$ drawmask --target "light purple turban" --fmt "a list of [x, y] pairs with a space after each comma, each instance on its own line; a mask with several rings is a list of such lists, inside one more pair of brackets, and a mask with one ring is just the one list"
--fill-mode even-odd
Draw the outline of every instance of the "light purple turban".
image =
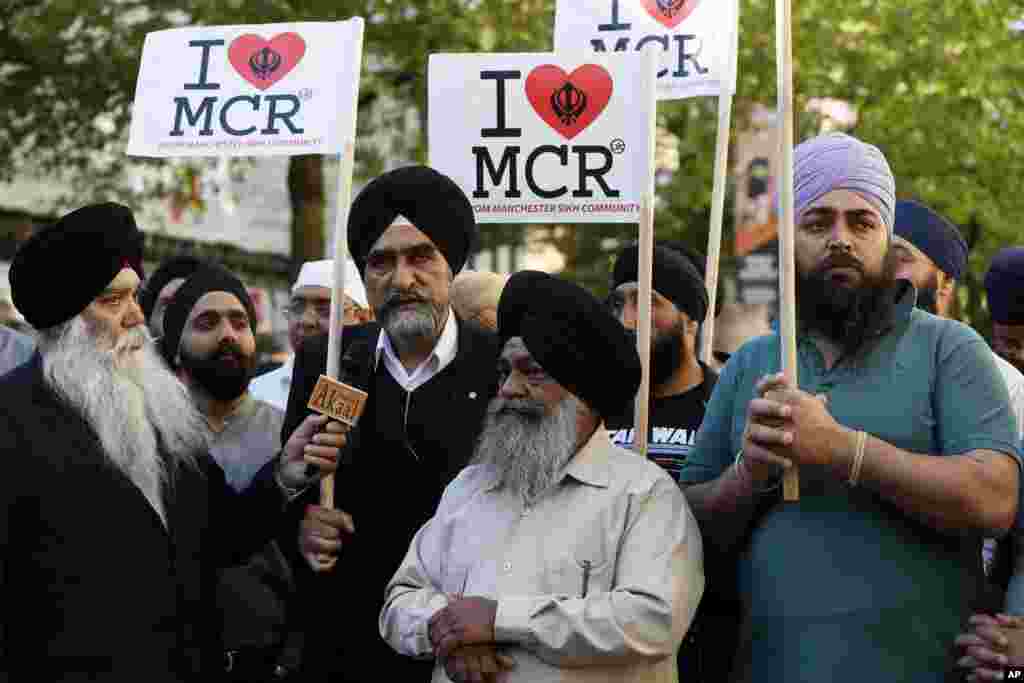
[[891, 240], [894, 223], [895, 199], [895, 180], [887, 161], [879, 149], [846, 134], [834, 132], [808, 139], [794, 149], [794, 196], [795, 212], [797, 219], [810, 204], [824, 195], [835, 190], [847, 190], [857, 193], [876, 208], [888, 230]]

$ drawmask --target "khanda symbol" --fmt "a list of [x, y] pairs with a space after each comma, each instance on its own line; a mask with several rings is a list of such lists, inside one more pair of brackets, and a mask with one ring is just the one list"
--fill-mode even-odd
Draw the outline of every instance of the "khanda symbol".
[[585, 92], [577, 88], [567, 80], [564, 85], [553, 92], [550, 99], [553, 110], [564, 125], [570, 126], [574, 124], [585, 110], [587, 105], [587, 97]]
[[251, 55], [248, 61], [250, 67], [254, 75], [258, 78], [265, 80], [269, 78], [273, 72], [279, 68], [282, 62], [282, 56], [277, 52], [266, 46]]
[[657, 7], [662, 14], [667, 17], [670, 18], [681, 10], [686, 1], [687, 0], [656, 0]]

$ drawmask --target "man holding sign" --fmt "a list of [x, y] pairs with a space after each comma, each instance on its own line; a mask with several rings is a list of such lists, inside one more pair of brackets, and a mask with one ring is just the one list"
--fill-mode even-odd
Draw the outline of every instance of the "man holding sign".
[[[799, 388], [788, 385], [779, 373], [779, 336], [762, 337], [743, 346], [730, 360], [719, 379], [693, 452], [682, 470], [685, 489], [709, 545], [743, 547], [737, 582], [747, 618], [733, 676], [739, 681], [937, 681], [954, 671], [949, 645], [967, 617], [981, 578], [980, 547], [984, 535], [1006, 533], [1016, 512], [1020, 455], [1006, 388], [981, 337], [961, 323], [937, 318], [914, 308], [914, 292], [908, 283], [894, 280], [895, 260], [891, 255], [895, 195], [894, 178], [881, 151], [844, 134], [828, 134], [805, 142], [794, 150]], [[785, 504], [778, 499], [780, 466], [800, 466], [801, 499]]]
[[[468, 198], [448, 177], [426, 166], [399, 168], [372, 181], [354, 201], [350, 211], [348, 241], [353, 259], [364, 278], [369, 302], [378, 322], [345, 330], [342, 367], [355, 368], [365, 379], [366, 409], [353, 433], [345, 462], [335, 479], [335, 499], [341, 511], [313, 507], [304, 521], [301, 550], [317, 576], [306, 576], [301, 588], [312, 601], [327, 606], [322, 616], [312, 615], [307, 646], [310, 676], [325, 676], [332, 681], [403, 681], [429, 678], [429, 666], [395, 655], [380, 638], [376, 626], [386, 583], [400, 563], [410, 538], [432, 513], [445, 486], [469, 460], [489, 400], [496, 390], [497, 338], [457, 319], [450, 307], [450, 282], [464, 265], [476, 237], [476, 225]], [[309, 412], [307, 405], [326, 364], [327, 338], [308, 339], [297, 356], [284, 430], [288, 435]], [[334, 568], [342, 532], [346, 532], [344, 553]]]

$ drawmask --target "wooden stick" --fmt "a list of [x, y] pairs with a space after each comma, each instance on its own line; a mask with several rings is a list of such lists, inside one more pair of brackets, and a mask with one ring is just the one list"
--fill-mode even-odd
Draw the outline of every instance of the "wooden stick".
[[645, 458], [648, 454], [650, 379], [651, 301], [653, 263], [653, 196], [645, 191], [641, 201], [638, 250], [639, 254], [637, 316], [637, 341], [642, 369], [642, 377], [640, 387], [637, 393], [634, 426], [634, 448]]
[[708, 308], [702, 329], [702, 347], [700, 351], [700, 359], [707, 364], [712, 363], [715, 318], [721, 255], [721, 239], [728, 165], [728, 157], [733, 97], [735, 91], [738, 54], [738, 40], [739, 0], [733, 0], [732, 5], [731, 43], [729, 61], [718, 98], [718, 116], [712, 200], [705, 274], [705, 280], [708, 297]]
[[[778, 86], [778, 114], [780, 138], [779, 194], [782, 212], [779, 225], [779, 237], [780, 312], [779, 323], [782, 371], [794, 386], [798, 386], [796, 336], [794, 235], [795, 229], [793, 158], [794, 124], [792, 54], [792, 15], [791, 0], [776, 0], [777, 62]], [[783, 478], [784, 501], [799, 501], [799, 474], [795, 466], [785, 471]]]
[[[351, 118], [351, 129], [344, 132], [345, 143], [340, 159], [334, 237], [333, 285], [330, 316], [326, 374], [330, 379], [339, 380], [341, 348], [344, 322], [345, 261], [348, 257], [347, 238], [347, 226], [351, 197], [357, 112], [353, 110]], [[362, 55], [364, 24], [361, 18], [350, 19], [355, 23], [351, 52], [355, 60], [354, 72], [356, 76], [352, 85], [351, 101], [357, 110]], [[322, 507], [334, 509], [334, 475], [327, 475], [320, 481], [320, 503]]]
[[654, 50], [646, 50], [648, 65], [642, 76], [645, 80], [645, 92], [649, 98], [649, 117], [645, 123], [647, 127], [647, 176], [644, 180], [645, 188], [641, 196], [638, 251], [639, 255], [638, 271], [637, 334], [638, 352], [641, 360], [642, 372], [641, 384], [637, 393], [634, 426], [634, 449], [646, 458], [648, 454], [648, 439], [650, 388], [650, 349], [652, 312], [651, 308], [653, 267], [655, 185], [656, 112], [657, 103], [656, 87], [657, 57]]
[[706, 272], [705, 281], [708, 298], [708, 308], [702, 329], [702, 345], [700, 357], [704, 363], [710, 364], [712, 359], [714, 327], [719, 273], [719, 269], [726, 184], [732, 103], [733, 98], [731, 94], [718, 96], [718, 127], [716, 135], [716, 147], [712, 201], [706, 261]]

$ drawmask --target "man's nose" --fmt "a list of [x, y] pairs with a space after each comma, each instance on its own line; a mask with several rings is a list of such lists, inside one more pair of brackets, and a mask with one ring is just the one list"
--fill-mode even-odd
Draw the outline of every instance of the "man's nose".
[[138, 301], [133, 299], [122, 321], [122, 324], [127, 330], [145, 323], [145, 316]]
[[411, 289], [415, 280], [414, 270], [403, 258], [398, 258], [393, 272], [392, 281], [392, 286], [397, 289], [405, 291]]

